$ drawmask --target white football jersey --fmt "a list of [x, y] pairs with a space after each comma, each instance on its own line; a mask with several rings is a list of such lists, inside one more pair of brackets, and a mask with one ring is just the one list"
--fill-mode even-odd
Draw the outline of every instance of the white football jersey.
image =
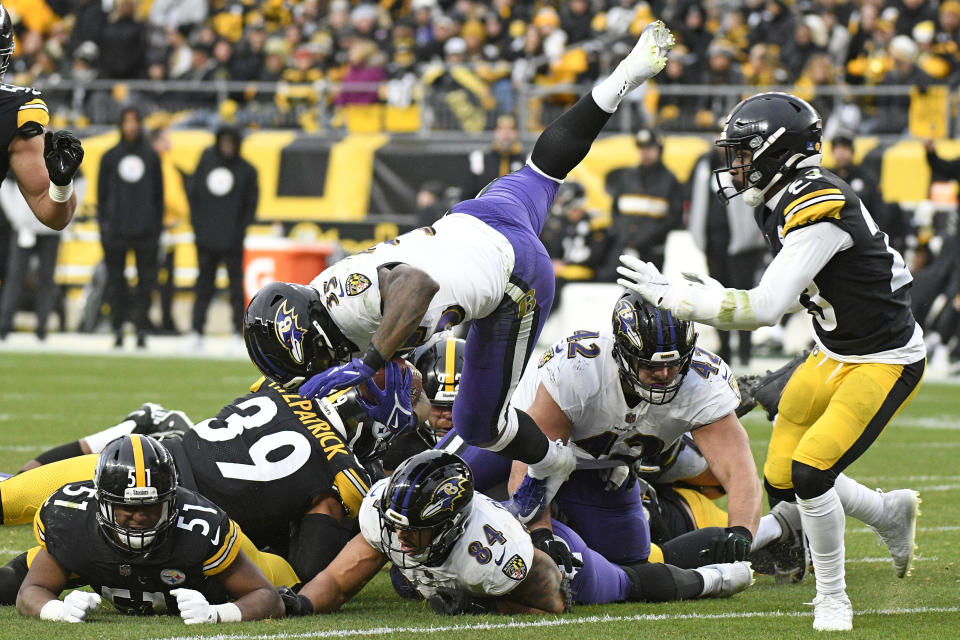
[[414, 347], [423, 343], [434, 333], [471, 319], [484, 317], [492, 313], [501, 302], [508, 288], [515, 261], [513, 249], [506, 237], [475, 217], [464, 214], [449, 214], [428, 227], [419, 228], [360, 253], [344, 258], [321, 272], [310, 284], [321, 293], [326, 307], [335, 323], [362, 353], [382, 319], [381, 297], [377, 270], [381, 266], [400, 262], [420, 269], [430, 275], [440, 286], [408, 347]]
[[571, 441], [598, 459], [614, 456], [639, 459], [650, 466], [665, 464], [671, 456], [670, 452], [686, 432], [717, 421], [735, 410], [740, 401], [737, 383], [729, 367], [717, 356], [701, 348], [696, 348], [689, 370], [676, 396], [667, 404], [655, 405], [642, 401], [635, 407], [628, 407], [621, 385], [618, 366], [612, 354], [614, 340], [611, 329], [600, 332], [579, 331], [551, 346], [535, 365], [533, 359], [528, 365], [511, 400], [513, 406], [526, 411], [532, 403], [541, 382], [546, 390], [572, 423]]
[[[384, 549], [381, 533], [380, 518], [377, 505], [390, 479], [382, 479], [372, 487], [361, 505], [359, 519], [362, 534], [371, 546], [382, 553], [402, 570], [405, 576], [425, 598], [432, 596], [438, 587], [460, 588], [475, 596], [501, 596], [510, 592], [526, 577], [533, 560], [534, 548], [529, 535], [523, 526], [497, 502], [480, 493], [475, 493], [470, 505], [471, 511], [464, 534], [456, 541], [443, 565], [432, 567], [403, 568], [404, 557], [398, 552]], [[392, 546], [398, 547], [399, 543], [394, 536]]]

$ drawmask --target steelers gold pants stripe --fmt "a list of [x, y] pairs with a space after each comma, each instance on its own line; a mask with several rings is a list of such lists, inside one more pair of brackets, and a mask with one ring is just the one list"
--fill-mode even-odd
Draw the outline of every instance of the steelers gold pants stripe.
[[817, 348], [796, 371], [785, 388], [772, 434], [764, 467], [764, 476], [769, 484], [779, 489], [792, 488], [791, 469], [794, 460], [818, 469], [839, 473], [866, 451], [896, 414], [911, 401], [918, 389], [925, 365], [923, 360], [907, 365], [876, 363], [847, 363], [833, 360]]

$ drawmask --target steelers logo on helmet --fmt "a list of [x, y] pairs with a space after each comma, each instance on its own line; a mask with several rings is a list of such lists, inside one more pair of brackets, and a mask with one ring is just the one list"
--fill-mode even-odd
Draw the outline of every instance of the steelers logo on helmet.
[[460, 477], [453, 477], [445, 480], [440, 484], [434, 492], [431, 502], [425, 507], [421, 513], [422, 518], [429, 518], [446, 511], [454, 512], [459, 506], [458, 501], [462, 500], [467, 493], [466, 488], [469, 482], [468, 478]]
[[275, 329], [278, 340], [290, 353], [293, 360], [299, 364], [303, 364], [304, 360], [302, 342], [305, 329], [299, 326], [299, 319], [294, 310], [289, 307], [286, 300], [277, 309], [275, 320]]

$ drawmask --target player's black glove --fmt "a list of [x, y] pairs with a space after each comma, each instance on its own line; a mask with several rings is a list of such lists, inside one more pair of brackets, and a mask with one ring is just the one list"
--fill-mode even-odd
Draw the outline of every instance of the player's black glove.
[[51, 182], [58, 186], [65, 186], [69, 184], [79, 168], [84, 156], [84, 151], [80, 141], [71, 131], [61, 130], [56, 132], [46, 132], [44, 142], [44, 159]]
[[546, 528], [534, 529], [530, 534], [534, 547], [546, 553], [558, 566], [565, 577], [572, 578], [583, 565], [583, 561], [573, 555], [565, 541], [554, 537], [553, 532]]
[[278, 588], [278, 592], [283, 602], [285, 609], [285, 615], [288, 617], [295, 617], [311, 615], [315, 612], [312, 602], [307, 597], [293, 591], [290, 587], [283, 586]]
[[446, 587], [439, 587], [434, 595], [427, 598], [432, 610], [437, 614], [444, 615], [482, 614], [496, 613], [496, 602], [493, 598], [487, 599], [478, 598], [458, 589]]
[[744, 527], [736, 526], [726, 528], [723, 533], [713, 537], [710, 542], [710, 546], [702, 551], [701, 555], [708, 558], [715, 563], [730, 563], [747, 559], [752, 545], [753, 537], [750, 531]]

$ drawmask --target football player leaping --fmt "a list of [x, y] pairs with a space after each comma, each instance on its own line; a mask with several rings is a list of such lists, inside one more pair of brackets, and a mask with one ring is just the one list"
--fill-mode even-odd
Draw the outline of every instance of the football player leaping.
[[[36, 89], [0, 83], [0, 130], [6, 153], [0, 153], [0, 179], [7, 175], [7, 169], [12, 170], [24, 198], [39, 221], [54, 229], [63, 229], [72, 219], [77, 204], [73, 189], [73, 178], [80, 166], [84, 153], [80, 140], [69, 131], [43, 132], [50, 119], [47, 106]], [[0, 80], [5, 75], [15, 48], [13, 25], [9, 13], [0, 4]]]
[[[537, 491], [527, 491], [518, 513], [524, 522], [537, 515], [576, 465], [571, 449], [549, 441], [529, 415], [508, 403], [552, 305], [555, 283], [552, 262], [538, 237], [560, 182], [584, 157], [623, 97], [662, 69], [675, 40], [663, 23], [658, 21], [646, 26], [635, 46], [613, 73], [545, 129], [537, 140], [527, 167], [493, 181], [475, 198], [457, 204], [433, 226], [419, 229], [340, 261], [323, 271], [308, 287], [279, 283], [268, 284], [252, 300], [245, 315], [244, 336], [251, 359], [264, 374], [308, 397], [322, 396], [367, 380], [397, 352], [414, 348], [436, 332], [473, 319], [467, 340], [461, 393], [453, 411], [457, 432], [467, 442], [529, 464], [531, 480]], [[411, 422], [406, 393], [397, 392], [396, 401], [377, 407], [372, 417], [394, 429], [405, 429]]]
[[352, 540], [331, 564], [297, 593], [282, 589], [288, 616], [335, 611], [361, 589], [389, 559], [400, 571], [404, 580], [439, 613], [558, 613], [567, 609], [573, 597], [578, 603], [600, 603], [618, 601], [662, 601], [731, 595], [748, 587], [753, 577], [748, 563], [718, 564], [692, 570], [646, 563], [620, 568], [588, 549], [577, 535], [560, 523], [555, 525], [564, 542], [574, 554], [582, 556], [583, 566], [569, 584], [553, 560], [534, 546], [525, 528], [498, 503], [474, 490], [470, 469], [458, 455], [431, 449], [411, 457], [397, 468], [393, 476], [376, 483], [360, 508], [361, 534]]
[[[122, 613], [145, 615], [177, 610], [187, 624], [254, 620], [283, 615], [283, 605], [274, 587], [241, 549], [241, 531], [235, 522], [209, 500], [179, 485], [177, 471], [170, 453], [154, 439], [136, 434], [112, 441], [100, 454], [94, 480], [64, 485], [46, 501], [35, 517], [34, 532], [40, 545], [17, 595], [17, 609], [21, 614], [45, 620], [80, 623], [107, 597]], [[96, 593], [73, 591], [61, 601], [58, 596], [65, 588], [90, 584]]]
[[731, 113], [716, 144], [726, 151], [727, 165], [716, 173], [720, 197], [726, 200], [740, 193], [749, 205], [759, 207], [758, 223], [775, 256], [757, 287], [748, 291], [729, 289], [704, 277], [666, 278], [652, 265], [622, 255], [619, 282], [674, 315], [726, 329], [750, 329], [773, 324], [796, 302], [811, 314], [817, 346], [788, 382], [780, 402], [764, 468], [766, 487], [772, 499], [796, 500], [811, 550], [817, 584], [813, 625], [816, 630], [851, 630], [853, 609], [844, 587], [844, 512], [873, 526], [892, 552], [896, 574], [902, 578], [910, 570], [919, 497], [909, 489], [885, 494], [871, 491], [840, 473], [866, 451], [893, 417], [912, 400], [919, 387], [926, 361], [922, 332], [911, 313], [909, 293], [912, 276], [849, 184], [821, 166], [821, 116], [807, 102], [786, 93], [762, 93], [743, 100]]

